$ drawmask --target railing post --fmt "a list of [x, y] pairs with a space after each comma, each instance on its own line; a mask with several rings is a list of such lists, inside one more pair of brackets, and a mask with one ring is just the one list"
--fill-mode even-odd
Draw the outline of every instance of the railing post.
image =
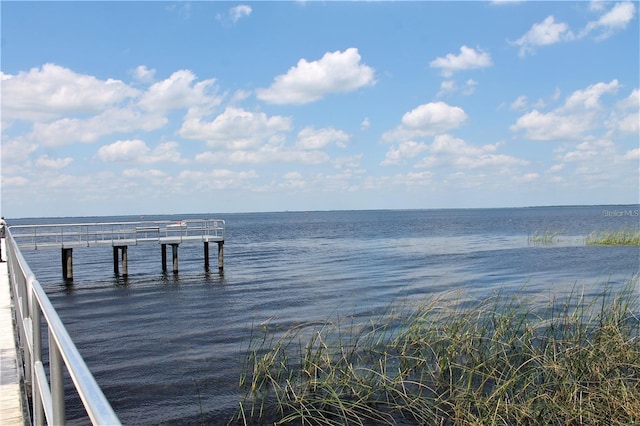
[[66, 420], [65, 411], [64, 385], [63, 374], [63, 363], [60, 351], [54, 338], [51, 329], [49, 329], [49, 360], [51, 396], [52, 400], [53, 416], [53, 425], [64, 425]]
[[[29, 348], [32, 349], [31, 360], [27, 366], [32, 378], [32, 396], [34, 424], [38, 426], [43, 425], [45, 420], [44, 415], [44, 406], [42, 400], [42, 395], [38, 383], [38, 377], [36, 369], [36, 364], [42, 361], [41, 315], [40, 309], [34, 292], [32, 288], [31, 282], [29, 282], [29, 291], [31, 324], [32, 328], [31, 332], [32, 340]], [[25, 353], [29, 352], [25, 349]], [[25, 358], [25, 363], [28, 361]]]

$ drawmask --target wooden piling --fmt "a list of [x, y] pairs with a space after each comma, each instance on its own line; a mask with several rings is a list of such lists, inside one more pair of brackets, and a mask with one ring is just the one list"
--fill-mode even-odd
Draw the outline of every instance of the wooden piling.
[[66, 248], [62, 247], [62, 269], [63, 279], [68, 280], [73, 280], [73, 248]]
[[119, 261], [120, 255], [121, 251], [122, 269], [122, 275], [127, 277], [128, 273], [128, 246], [113, 246], [113, 257], [114, 273], [116, 276], [120, 274]]
[[162, 265], [162, 269], [163, 273], [165, 273], [167, 272], [166, 261], [166, 244], [162, 243], [164, 244], [161, 244]]
[[178, 248], [179, 244], [171, 244], [172, 248], [173, 271], [175, 273], [179, 272], [178, 271]]
[[210, 268], [209, 261], [209, 243], [208, 241], [204, 241], [204, 267], [206, 272], [208, 272]]
[[218, 267], [221, 272], [223, 269], [223, 249], [224, 241], [220, 241], [217, 243], [218, 247]]

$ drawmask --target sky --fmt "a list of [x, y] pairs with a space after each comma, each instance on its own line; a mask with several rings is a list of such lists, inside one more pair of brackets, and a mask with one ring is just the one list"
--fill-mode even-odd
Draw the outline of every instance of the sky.
[[409, 209], [515, 207], [541, 205], [636, 204], [640, 199], [639, 1], [556, 2], [313, 2], [154, 2], [1, 2], [1, 17], [1, 184], [0, 213], [7, 218], [363, 209]]

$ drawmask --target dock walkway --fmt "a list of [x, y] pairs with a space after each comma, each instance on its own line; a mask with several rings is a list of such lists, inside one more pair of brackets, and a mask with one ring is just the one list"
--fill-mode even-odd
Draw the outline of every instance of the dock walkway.
[[[18, 353], [16, 347], [16, 339], [13, 318], [13, 303], [11, 298], [7, 263], [3, 261], [0, 265], [0, 426], [22, 426], [26, 423], [23, 415], [22, 398], [18, 365]], [[5, 240], [1, 239], [3, 259], [6, 259]]]

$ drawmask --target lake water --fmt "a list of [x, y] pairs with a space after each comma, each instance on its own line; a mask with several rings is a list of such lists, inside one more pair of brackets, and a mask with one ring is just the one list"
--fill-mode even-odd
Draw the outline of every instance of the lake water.
[[[626, 228], [639, 230], [639, 205], [623, 206], [549, 207], [502, 209], [297, 212], [208, 215], [148, 216], [146, 220], [168, 220], [223, 218], [227, 222], [224, 273], [204, 273], [202, 244], [193, 243], [180, 246], [180, 273], [162, 274], [159, 245], [130, 246], [128, 279], [114, 276], [111, 248], [74, 249], [74, 282], [66, 286], [61, 277], [60, 250], [23, 251], [25, 258], [52, 300], [69, 332], [123, 424], [225, 424], [234, 413], [243, 394], [237, 386], [252, 331], [261, 324], [277, 330], [338, 315], [359, 321], [379, 315], [392, 305], [409, 305], [446, 292], [479, 298], [498, 290], [546, 296], [566, 294], [577, 286], [588, 295], [599, 293], [607, 283], [614, 287], [627, 283], [640, 273], [640, 248], [632, 247], [585, 246], [584, 239], [590, 232]], [[38, 223], [137, 221], [139, 216], [10, 220], [10, 225]], [[76, 396], [68, 396], [67, 413], [76, 425], [87, 423]], [[552, 244], [533, 244], [528, 238], [536, 232], [562, 232]], [[216, 265], [214, 248], [211, 263]]]

